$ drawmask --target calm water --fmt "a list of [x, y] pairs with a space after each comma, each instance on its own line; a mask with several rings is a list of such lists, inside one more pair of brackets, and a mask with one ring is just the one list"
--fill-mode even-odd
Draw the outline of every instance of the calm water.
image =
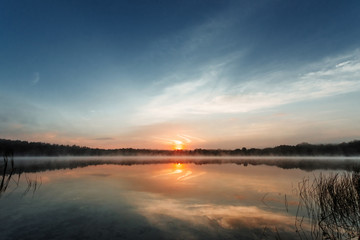
[[154, 158], [148, 159], [144, 158], [112, 160], [105, 160], [106, 164], [101, 164], [102, 159], [41, 159], [35, 158], [15, 160], [22, 175], [13, 175], [7, 190], [0, 196], [0, 227], [1, 239], [275, 239], [278, 235], [283, 239], [296, 239], [295, 218], [298, 207], [298, 183], [305, 178], [311, 178], [322, 172], [345, 171], [347, 165], [360, 161], [357, 159], [314, 159], [283, 159], [279, 161], [275, 158], [263, 159], [259, 158], [249, 159], [223, 159]]

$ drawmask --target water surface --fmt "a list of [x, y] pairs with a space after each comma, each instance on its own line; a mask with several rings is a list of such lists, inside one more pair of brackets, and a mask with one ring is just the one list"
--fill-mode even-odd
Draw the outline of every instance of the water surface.
[[312, 178], [322, 172], [340, 172], [357, 163], [359, 159], [338, 158], [334, 159], [254, 158], [159, 158], [128, 158], [112, 159], [88, 158], [84, 159], [68, 158], [48, 158], [18, 159], [17, 164], [20, 175], [13, 175], [7, 190], [0, 196], [0, 229], [3, 239], [276, 239], [277, 235], [284, 239], [297, 238], [295, 223], [299, 202], [297, 185], [305, 178]]

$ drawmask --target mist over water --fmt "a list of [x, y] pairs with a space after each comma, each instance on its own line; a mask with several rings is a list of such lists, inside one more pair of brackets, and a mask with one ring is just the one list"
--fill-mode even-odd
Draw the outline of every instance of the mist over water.
[[350, 170], [360, 165], [360, 157], [265, 157], [261, 156], [239, 157], [224, 156], [218, 157], [214, 156], [208, 157], [200, 156], [196, 157], [186, 156], [132, 156], [126, 157], [122, 156], [104, 157], [85, 157], [69, 156], [67, 157], [17, 157], [16, 159], [17, 171], [32, 172], [57, 169], [83, 167], [91, 165], [111, 164], [118, 165], [141, 165], [164, 164], [176, 163], [201, 165], [206, 164], [233, 164], [246, 166], [251, 165], [261, 165], [274, 166], [285, 169], [301, 169], [306, 171], [319, 170], [325, 170], [329, 169], [336, 170]]

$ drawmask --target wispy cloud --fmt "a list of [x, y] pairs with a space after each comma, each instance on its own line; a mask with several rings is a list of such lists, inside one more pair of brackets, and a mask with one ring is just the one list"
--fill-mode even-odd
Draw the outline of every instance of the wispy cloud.
[[144, 123], [149, 122], [164, 121], [177, 118], [189, 118], [197, 115], [227, 113], [234, 113], [249, 112], [278, 106], [296, 102], [312, 100], [360, 90], [360, 63], [359, 54], [357, 51], [355, 54], [344, 57], [325, 60], [321, 62], [305, 66], [299, 68], [295, 74], [288, 70], [278, 71], [274, 73], [264, 74], [253, 79], [234, 84], [228, 79], [224, 78], [222, 72], [225, 66], [224, 64], [212, 65], [204, 69], [198, 78], [187, 79], [183, 82], [164, 88], [161, 94], [155, 97], [146, 105], [140, 111], [140, 119], [144, 119]]
[[115, 139], [111, 137], [100, 137], [98, 138], [94, 138], [90, 140], [102, 141], [106, 141], [113, 140]]
[[39, 72], [35, 72], [33, 75], [33, 79], [31, 83], [34, 85], [36, 85], [40, 80], [40, 73]]
[[[165, 136], [167, 135], [159, 136], [154, 136], [153, 135], [152, 140], [157, 142], [163, 145], [182, 146], [186, 148], [187, 146], [192, 144], [195, 143], [201, 143], [205, 142], [205, 140], [200, 138], [184, 134], [179, 134], [175, 135], [171, 135]], [[162, 129], [165, 130], [166, 133], [166, 129]]]

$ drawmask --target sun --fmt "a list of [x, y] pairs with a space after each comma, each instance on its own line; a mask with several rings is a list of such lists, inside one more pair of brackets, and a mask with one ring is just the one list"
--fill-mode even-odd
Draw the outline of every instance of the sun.
[[176, 140], [172, 140], [173, 144], [173, 149], [176, 150], [183, 150], [184, 148], [184, 143], [182, 141]]

